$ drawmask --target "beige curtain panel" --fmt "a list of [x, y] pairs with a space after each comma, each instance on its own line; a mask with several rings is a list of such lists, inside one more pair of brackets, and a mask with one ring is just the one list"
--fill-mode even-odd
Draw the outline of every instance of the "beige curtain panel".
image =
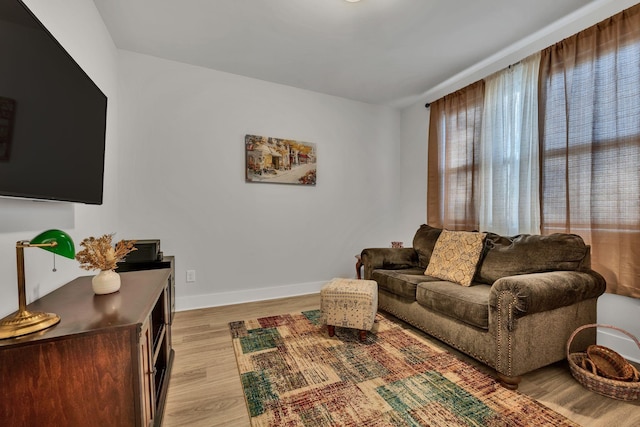
[[592, 248], [592, 267], [606, 278], [609, 292], [640, 298], [640, 4], [542, 51], [540, 77], [540, 113], [542, 232], [546, 234], [554, 232], [569, 232], [581, 235]]
[[484, 100], [484, 81], [479, 81], [459, 91], [448, 95], [430, 105], [430, 118], [429, 141], [433, 141], [428, 148], [428, 192], [427, 203], [428, 223], [433, 226], [455, 230], [467, 230], [478, 229], [478, 216], [475, 209], [477, 196], [478, 172], [476, 161], [479, 155], [479, 144], [482, 127], [482, 111]]

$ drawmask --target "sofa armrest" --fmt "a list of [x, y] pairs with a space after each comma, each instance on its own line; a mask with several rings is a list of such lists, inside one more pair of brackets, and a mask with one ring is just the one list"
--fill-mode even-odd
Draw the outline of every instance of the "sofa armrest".
[[528, 274], [504, 277], [495, 281], [491, 288], [490, 301], [490, 311], [495, 312], [498, 308], [500, 300], [510, 299], [512, 307], [511, 316], [520, 317], [530, 314], [551, 310], [562, 307], [569, 306], [581, 301], [598, 297], [604, 293], [606, 285], [605, 279], [595, 271], [587, 269], [579, 271], [558, 271]]
[[418, 267], [418, 253], [412, 248], [366, 248], [361, 253], [361, 261], [364, 267], [364, 279], [369, 280], [374, 269], [379, 269], [379, 268], [395, 270], [396, 269], [402, 269]]

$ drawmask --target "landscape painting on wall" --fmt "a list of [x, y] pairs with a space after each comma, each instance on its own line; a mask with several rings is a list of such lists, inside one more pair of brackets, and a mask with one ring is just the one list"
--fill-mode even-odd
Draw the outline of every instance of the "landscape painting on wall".
[[317, 153], [315, 144], [293, 140], [253, 135], [245, 135], [246, 182], [254, 182], [287, 184], [316, 185], [316, 175]]

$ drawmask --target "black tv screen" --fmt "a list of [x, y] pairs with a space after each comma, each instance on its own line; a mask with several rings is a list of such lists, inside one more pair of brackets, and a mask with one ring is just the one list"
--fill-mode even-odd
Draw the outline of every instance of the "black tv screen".
[[107, 98], [82, 69], [22, 2], [17, 0], [0, 0], [0, 196], [4, 196], [101, 204], [103, 195], [105, 138]]

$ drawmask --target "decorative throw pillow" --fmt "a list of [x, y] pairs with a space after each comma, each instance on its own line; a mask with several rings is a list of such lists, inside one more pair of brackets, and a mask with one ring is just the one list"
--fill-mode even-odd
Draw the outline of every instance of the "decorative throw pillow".
[[429, 263], [424, 274], [429, 276], [446, 280], [465, 286], [470, 286], [474, 277], [481, 254], [483, 250], [485, 234], [476, 232], [454, 231], [443, 230], [436, 243]]

